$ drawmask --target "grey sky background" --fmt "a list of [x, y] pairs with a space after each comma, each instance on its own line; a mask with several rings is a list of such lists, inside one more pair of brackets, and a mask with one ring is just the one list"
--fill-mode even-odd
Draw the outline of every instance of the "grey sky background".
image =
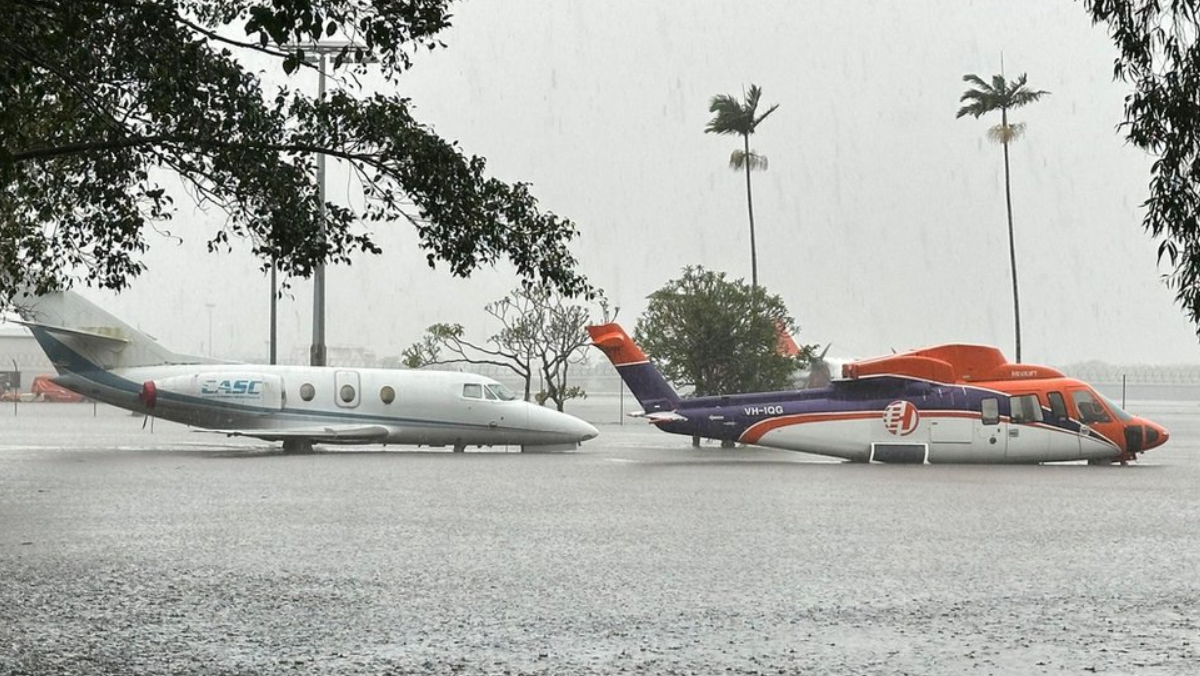
[[[765, 104], [780, 103], [751, 143], [770, 158], [770, 170], [754, 175], [760, 282], [783, 297], [802, 327], [801, 342], [834, 342], [833, 355], [862, 357], [950, 340], [994, 344], [1014, 354], [1001, 149], [984, 138], [995, 119], [955, 119], [964, 73], [999, 73], [1001, 50], [1009, 77], [1028, 72], [1031, 86], [1053, 94], [1013, 115], [1029, 127], [1011, 155], [1025, 362], [1060, 364], [1096, 359], [1117, 363], [1200, 363], [1198, 341], [1155, 264], [1156, 244], [1140, 229], [1150, 158], [1127, 145], [1117, 130], [1127, 85], [1111, 81], [1115, 50], [1104, 32], [1091, 24], [1080, 3], [1061, 0], [636, 2], [632, 0], [474, 0], [457, 5], [446, 49], [422, 54], [399, 85], [421, 119], [469, 152], [487, 157], [492, 174], [503, 179], [529, 181], [544, 208], [574, 219], [583, 235], [573, 248], [593, 283], [604, 289], [631, 330], [647, 296], [691, 263], [750, 277], [744, 179], [726, 164], [739, 139], [704, 134], [710, 96], [760, 84]], [[208, 351], [208, 302], [212, 308], [215, 354], [266, 358], [268, 290], [266, 278], [245, 250], [218, 255], [203, 254], [205, 241], [222, 219], [183, 202], [171, 229], [185, 242], [153, 235], [147, 273], [121, 297], [85, 290], [87, 295], [179, 351]], [[490, 327], [481, 307], [518, 284], [506, 266], [461, 281], [427, 266], [409, 226], [375, 233], [386, 254], [328, 271], [328, 343], [368, 347], [380, 355], [397, 354], [433, 322], [461, 322], [482, 339]], [[311, 318], [310, 283], [300, 279], [279, 307], [282, 358], [306, 356]], [[329, 195], [335, 199], [358, 199], [348, 176], [331, 165]], [[314, 75], [297, 84], [316, 88]]]

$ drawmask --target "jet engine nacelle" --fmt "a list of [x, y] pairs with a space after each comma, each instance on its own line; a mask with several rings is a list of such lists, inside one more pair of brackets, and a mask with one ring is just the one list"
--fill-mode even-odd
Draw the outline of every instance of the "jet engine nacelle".
[[207, 372], [173, 377], [145, 382], [138, 397], [147, 408], [156, 408], [164, 398], [177, 403], [201, 406], [205, 403], [235, 403], [242, 406], [256, 406], [271, 410], [282, 410], [284, 402], [284, 388], [281, 376], [268, 374], [232, 371], [228, 372]]

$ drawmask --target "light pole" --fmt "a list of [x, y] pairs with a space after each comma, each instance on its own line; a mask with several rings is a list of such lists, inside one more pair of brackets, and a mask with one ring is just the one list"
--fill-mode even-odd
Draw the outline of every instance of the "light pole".
[[[323, 258], [317, 265], [314, 274], [313, 319], [313, 341], [310, 351], [310, 364], [314, 366], [325, 366], [327, 350], [325, 339], [325, 268]], [[317, 157], [317, 174], [319, 209], [319, 238], [323, 243], [326, 238], [325, 219], [326, 215], [325, 198], [325, 175], [326, 157], [321, 152]], [[317, 54], [318, 68], [318, 99], [323, 100], [325, 95], [326, 83], [325, 66], [327, 53], [340, 51], [342, 46], [314, 44], [308, 48]]]
[[277, 259], [272, 255], [272, 263], [270, 275], [271, 292], [270, 303], [270, 335], [269, 358], [269, 364], [274, 365], [277, 363], [277, 298], [278, 294], [277, 275]]
[[[310, 366], [326, 366], [327, 349], [325, 338], [325, 270], [324, 261], [320, 260], [314, 269], [313, 318], [312, 344], [310, 348]], [[295, 43], [286, 46], [290, 49], [303, 50], [305, 63], [315, 63], [318, 71], [318, 99], [323, 100], [326, 89], [326, 56], [332, 54], [341, 54], [345, 49], [359, 46], [348, 42], [324, 42], [303, 44]], [[317, 181], [319, 205], [319, 226], [318, 235], [323, 243], [326, 237], [325, 221], [326, 209], [325, 173], [326, 161], [324, 153], [317, 153]], [[275, 307], [274, 298], [276, 291], [275, 280], [272, 276], [272, 363], [275, 363]], [[365, 57], [360, 63], [374, 62], [370, 57]]]

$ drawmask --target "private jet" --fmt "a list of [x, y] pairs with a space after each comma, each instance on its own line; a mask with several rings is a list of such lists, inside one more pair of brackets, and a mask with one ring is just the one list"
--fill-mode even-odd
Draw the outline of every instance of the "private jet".
[[466, 373], [389, 369], [295, 366], [234, 363], [174, 353], [77, 294], [69, 291], [37, 296], [17, 294], [13, 304], [58, 372], [53, 382], [89, 398], [135, 412], [231, 436], [246, 436], [283, 444], [285, 452], [311, 451], [314, 444], [390, 444], [452, 447], [458, 453], [470, 447], [517, 446], [528, 452], [569, 450], [598, 435], [596, 428], [578, 418], [518, 399], [505, 385], [483, 376]]

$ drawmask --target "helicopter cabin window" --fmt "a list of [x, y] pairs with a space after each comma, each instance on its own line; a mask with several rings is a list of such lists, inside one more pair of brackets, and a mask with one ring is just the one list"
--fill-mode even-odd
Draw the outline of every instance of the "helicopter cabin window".
[[998, 404], [998, 399], [994, 398], [986, 398], [981, 401], [982, 424], [987, 425], [996, 425], [1000, 423], [1000, 418]]
[[380, 399], [385, 404], [391, 404], [395, 399], [395, 390], [390, 386], [383, 386], [380, 391]]
[[304, 383], [300, 388], [300, 396], [302, 400], [307, 402], [312, 401], [315, 396], [315, 387], [310, 383]]
[[481, 399], [483, 396], [482, 391], [483, 389], [481, 384], [475, 383], [468, 383], [463, 385], [463, 391], [462, 395], [464, 398]]
[[1069, 418], [1069, 416], [1063, 395], [1059, 392], [1053, 391], [1047, 394], [1048, 399], [1050, 406], [1051, 412], [1054, 418], [1060, 420], [1064, 420]]
[[1088, 390], [1072, 390], [1071, 395], [1079, 414], [1080, 421], [1087, 424], [1111, 422], [1111, 418], [1107, 412], [1103, 407], [1092, 395]]
[[1039, 422], [1043, 421], [1043, 412], [1035, 394], [1027, 394], [1010, 397], [1011, 417], [1012, 422], [1019, 423], [1024, 423]]

